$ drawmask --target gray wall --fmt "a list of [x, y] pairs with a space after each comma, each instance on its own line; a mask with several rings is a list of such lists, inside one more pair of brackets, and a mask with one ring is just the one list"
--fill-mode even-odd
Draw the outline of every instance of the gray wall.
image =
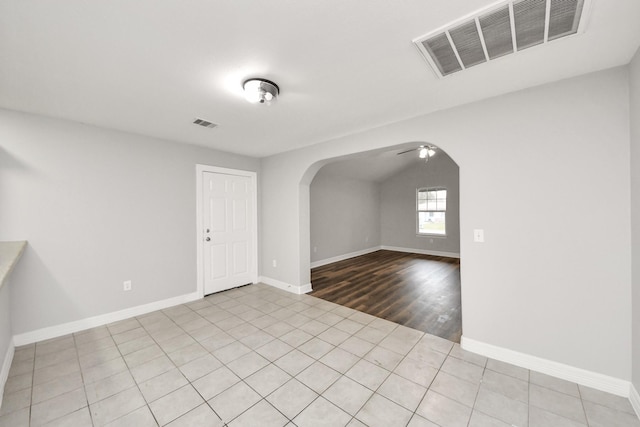
[[[262, 164], [263, 227], [262, 232], [262, 275], [298, 286], [309, 283], [309, 217], [308, 184], [322, 164], [368, 150], [375, 150], [416, 141], [430, 141], [445, 150], [460, 166], [460, 251], [465, 264], [462, 273], [463, 337], [630, 381], [631, 377], [631, 280], [629, 110], [628, 67], [622, 67], [585, 75], [402, 121], [263, 159]], [[472, 231], [477, 228], [485, 229], [485, 243], [474, 243]], [[596, 203], [593, 194], [609, 194], [607, 203]], [[607, 232], [596, 229], [606, 218]], [[278, 267], [272, 267], [269, 260], [278, 257]]]
[[[417, 160], [381, 183], [345, 177], [335, 173], [329, 168], [320, 168], [310, 185], [310, 232], [311, 262], [322, 261], [382, 245], [399, 248], [428, 251], [459, 256], [459, 168], [443, 150], [426, 164]], [[448, 188], [447, 236], [416, 236], [416, 188], [442, 186]], [[354, 167], [363, 167], [362, 163], [353, 162]]]
[[[459, 255], [459, 244], [460, 240], [459, 227], [459, 168], [451, 158], [443, 151], [439, 150], [436, 156], [429, 160], [427, 164], [420, 162], [393, 176], [381, 184], [381, 195], [380, 216], [382, 245], [396, 247], [430, 251], [445, 252], [454, 255]], [[447, 191], [446, 236], [435, 236], [417, 235], [416, 226], [416, 189], [423, 187], [445, 187]]]
[[633, 320], [632, 331], [633, 351], [632, 358], [634, 362], [633, 369], [633, 383], [637, 391], [640, 392], [640, 49], [635, 55], [630, 67], [630, 101], [631, 147], [631, 194], [632, 256], [632, 302]]
[[[196, 256], [195, 167], [196, 163], [247, 170], [259, 171], [259, 160], [212, 150], [0, 109], [0, 240], [28, 240], [29, 244], [12, 276], [12, 309], [14, 333], [18, 334], [190, 293], [196, 292]], [[123, 280], [132, 280], [133, 291], [123, 292]]]
[[375, 182], [345, 178], [326, 173], [320, 170], [310, 185], [310, 206], [311, 262], [323, 260], [334, 257], [359, 251], [380, 245], [380, 192], [379, 185]]

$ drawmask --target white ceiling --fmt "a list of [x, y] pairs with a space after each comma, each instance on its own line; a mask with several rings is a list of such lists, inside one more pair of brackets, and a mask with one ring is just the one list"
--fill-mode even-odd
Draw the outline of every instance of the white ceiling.
[[[360, 154], [350, 156], [346, 159], [334, 161], [323, 166], [318, 172], [316, 176], [326, 175], [344, 178], [378, 182], [380, 183], [385, 181], [403, 170], [418, 164], [428, 167], [432, 162], [425, 164], [425, 160], [419, 158], [417, 148], [422, 144], [417, 143], [404, 144], [393, 149], [383, 151], [359, 153]], [[436, 151], [432, 161], [436, 161], [443, 156], [450, 159], [447, 153], [436, 147]], [[416, 147], [411, 151], [406, 151]]]
[[[407, 118], [531, 86], [628, 63], [640, 44], [640, 0], [593, 0], [586, 32], [476, 67], [438, 80], [412, 43], [413, 39], [494, 2], [490, 0], [350, 0], [297, 1], [215, 0], [1, 0], [0, 7], [0, 107], [74, 120], [100, 126], [259, 157], [286, 151]], [[279, 83], [282, 97], [271, 107], [248, 104], [240, 95], [241, 81], [257, 75]], [[196, 116], [221, 125], [213, 131], [191, 124]]]
[[417, 151], [401, 154], [397, 154], [409, 148], [399, 149], [364, 156], [360, 156], [344, 160], [336, 161], [326, 164], [321, 168], [316, 176], [323, 174], [345, 178], [379, 182], [383, 182], [392, 176], [411, 165], [419, 163], [424, 163], [424, 160], [419, 159]]

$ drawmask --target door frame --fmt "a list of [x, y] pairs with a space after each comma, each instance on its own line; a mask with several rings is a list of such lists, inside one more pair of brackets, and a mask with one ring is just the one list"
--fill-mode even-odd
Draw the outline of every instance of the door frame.
[[251, 251], [253, 260], [252, 261], [251, 271], [252, 283], [258, 283], [258, 211], [257, 202], [258, 200], [257, 173], [252, 171], [232, 169], [200, 164], [196, 164], [196, 231], [197, 253], [196, 266], [197, 264], [197, 293], [200, 298], [204, 298], [204, 264], [203, 260], [204, 252], [204, 230], [203, 199], [202, 195], [203, 189], [203, 173], [207, 172], [248, 177], [250, 178], [253, 189], [253, 207], [252, 212], [253, 216], [252, 225], [253, 229], [252, 236], [252, 246]]

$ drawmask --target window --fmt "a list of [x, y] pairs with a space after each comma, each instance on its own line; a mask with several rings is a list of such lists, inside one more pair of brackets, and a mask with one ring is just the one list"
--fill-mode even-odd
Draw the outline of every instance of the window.
[[446, 208], [447, 190], [443, 188], [429, 188], [427, 189], [418, 189], [417, 194], [417, 206], [418, 234], [446, 235]]

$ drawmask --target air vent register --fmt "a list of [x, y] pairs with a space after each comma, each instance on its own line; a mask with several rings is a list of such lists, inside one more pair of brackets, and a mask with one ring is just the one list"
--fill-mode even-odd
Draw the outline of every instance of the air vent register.
[[517, 0], [508, 2], [502, 1], [438, 30], [417, 39], [413, 41], [439, 77], [444, 77], [465, 69], [535, 46], [575, 34], [583, 30], [585, 20], [583, 14], [586, 9], [585, 0]]

